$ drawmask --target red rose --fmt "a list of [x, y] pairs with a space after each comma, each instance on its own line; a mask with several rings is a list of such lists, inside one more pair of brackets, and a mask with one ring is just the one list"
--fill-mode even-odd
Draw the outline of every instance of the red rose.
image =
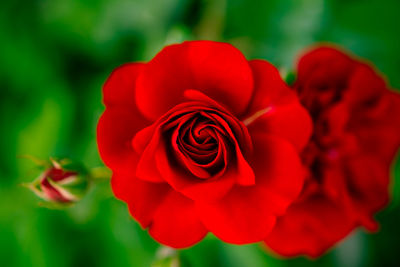
[[100, 156], [113, 171], [112, 186], [115, 196], [127, 203], [131, 214], [158, 241], [169, 246], [179, 248], [189, 246], [199, 241], [210, 231], [226, 242], [239, 244], [255, 242], [265, 239], [275, 223], [276, 216], [283, 214], [288, 206], [299, 194], [303, 184], [304, 172], [298, 153], [307, 143], [311, 130], [311, 119], [299, 103], [295, 95], [282, 81], [277, 70], [266, 61], [256, 60], [248, 62], [240, 52], [229, 44], [207, 41], [193, 41], [166, 47], [147, 64], [133, 63], [124, 65], [116, 69], [106, 82], [103, 90], [106, 109], [99, 122], [97, 131]]
[[355, 59], [336, 49], [328, 47], [320, 47], [305, 54], [300, 60], [298, 66], [298, 77], [294, 87], [305, 107], [309, 110], [314, 122], [314, 133], [302, 156], [303, 161], [310, 171], [302, 192], [299, 198], [278, 221], [275, 228], [266, 240], [266, 244], [273, 250], [284, 256], [295, 256], [301, 254], [317, 257], [347, 235], [356, 227], [361, 225], [370, 230], [377, 230], [377, 224], [373, 218], [374, 214], [388, 203], [388, 188], [391, 162], [400, 144], [400, 96], [389, 90], [383, 79], [367, 64]]

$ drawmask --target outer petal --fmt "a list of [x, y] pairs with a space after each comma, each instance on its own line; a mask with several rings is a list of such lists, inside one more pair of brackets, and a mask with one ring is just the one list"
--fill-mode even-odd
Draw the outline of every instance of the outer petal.
[[374, 213], [386, 206], [389, 200], [390, 166], [384, 163], [381, 159], [374, 156], [363, 155], [359, 155], [346, 160], [346, 167], [345, 172], [348, 190], [348, 194], [352, 201], [354, 214], [359, 217], [359, 222], [366, 228], [372, 231], [377, 230], [378, 225], [373, 218]]
[[[108, 107], [113, 106], [125, 106], [132, 109], [132, 110], [136, 110], [135, 91], [136, 81], [137, 77], [145, 65], [141, 63], [129, 63], [121, 66], [115, 69], [111, 74], [105, 83], [103, 87], [103, 100], [104, 104]], [[137, 114], [141, 117], [141, 114]]]
[[103, 87], [104, 102], [106, 106], [106, 110], [100, 118], [97, 128], [97, 133], [98, 145], [100, 154], [106, 165], [113, 169], [117, 168], [130, 172], [135, 171], [131, 164], [137, 160], [130, 144], [130, 141], [140, 129], [144, 128], [149, 123], [136, 108], [135, 93], [135, 87], [136, 79], [144, 64], [132, 63], [123, 65], [112, 72]]
[[269, 233], [275, 224], [276, 217], [271, 211], [271, 206], [268, 200], [266, 202], [264, 197], [266, 194], [261, 187], [251, 186], [253, 187], [236, 187], [222, 199], [216, 203], [196, 202], [196, 206], [204, 224], [212, 233], [225, 242], [236, 244], [245, 244], [262, 241]]
[[176, 248], [182, 248], [190, 246], [204, 238], [208, 231], [200, 221], [196, 212], [193, 201], [192, 201], [175, 191], [171, 190], [167, 196], [159, 206], [157, 210], [154, 214], [153, 222], [150, 227], [149, 233], [159, 242], [168, 246]]
[[283, 82], [277, 69], [272, 65], [266, 61], [260, 60], [253, 60], [249, 62], [253, 72], [255, 86], [253, 96], [246, 116], [251, 119], [254, 115], [255, 120], [248, 125], [249, 130], [264, 133], [274, 133], [287, 139], [300, 151], [307, 143], [311, 134], [312, 128], [312, 122], [309, 114], [301, 105], [295, 93]]
[[145, 228], [149, 226], [153, 220], [153, 217], [155, 212], [159, 206], [164, 200], [171, 189], [167, 184], [146, 182], [136, 178], [133, 173], [128, 174], [116, 172], [112, 177], [111, 183], [113, 191], [116, 197], [122, 200], [128, 204], [129, 210], [132, 216]]
[[[335, 48], [322, 46], [307, 52], [302, 56], [301, 56], [297, 66], [298, 74], [298, 78], [296, 82], [299, 86], [308, 85], [317, 89], [316, 93], [322, 93], [317, 90], [324, 90], [329, 88], [318, 86], [323, 84], [328, 85], [332, 83], [338, 86], [334, 89], [340, 88], [340, 84], [343, 87], [342, 81], [345, 81], [351, 75], [352, 71], [356, 64], [350, 57], [341, 51]], [[325, 79], [329, 76], [329, 80]]]
[[254, 146], [254, 156], [251, 162], [256, 178], [256, 185], [247, 187], [235, 187], [222, 199], [215, 203], [196, 203], [201, 218], [206, 227], [218, 237], [226, 242], [238, 244], [257, 242], [263, 239], [268, 235], [275, 223], [276, 216], [284, 213], [286, 209], [299, 194], [304, 180], [304, 174], [300, 160], [294, 147], [289, 143], [282, 139], [276, 137], [265, 135], [258, 135], [253, 136]]
[[[150, 141], [144, 149], [140, 157], [136, 170], [136, 176], [140, 179], [147, 181], [154, 182], [163, 182], [164, 180], [161, 175], [162, 170], [158, 170], [154, 162], [154, 154], [161, 141], [162, 135], [160, 131], [159, 127], [149, 126], [151, 127], [146, 128], [142, 131], [133, 139], [133, 143], [141, 142], [140, 141], [147, 132], [149, 133], [153, 131]], [[136, 149], [138, 147], [133, 144]], [[153, 128], [157, 128], [154, 131]]]
[[298, 94], [302, 103], [311, 113], [314, 117], [316, 115], [327, 106], [331, 104], [341, 97], [341, 93], [347, 87], [347, 81], [352, 74], [357, 63], [344, 53], [336, 49], [329, 47], [320, 47], [309, 52], [300, 58], [297, 69], [298, 73], [297, 79], [294, 87]]
[[112, 178], [112, 188], [116, 196], [127, 203], [131, 214], [144, 228], [149, 227], [149, 233], [159, 242], [172, 247], [179, 248], [190, 246], [202, 239], [208, 232], [196, 215], [193, 202], [177, 192], [174, 191], [171, 187], [166, 184], [147, 182], [125, 174], [115, 173]]
[[354, 228], [355, 224], [342, 207], [335, 202], [330, 200], [324, 196], [315, 195], [300, 203], [296, 203], [290, 207], [285, 215], [278, 219], [276, 225], [271, 233], [265, 241], [268, 247], [281, 255], [288, 257], [296, 256], [305, 254], [311, 257], [318, 257], [338, 241], [345, 237]]
[[134, 112], [127, 108], [123, 107], [113, 107], [111, 108], [107, 108], [100, 119], [97, 128], [97, 142], [100, 155], [107, 166], [114, 170], [115, 169], [129, 173], [135, 173], [135, 165], [137, 160], [137, 155], [134, 151], [131, 145], [131, 141], [135, 134], [140, 128], [140, 123], [138, 123]]
[[388, 89], [384, 81], [370, 66], [361, 64], [356, 70], [349, 83], [349, 89], [345, 94], [344, 98], [351, 110], [351, 119], [348, 128], [356, 134], [360, 144], [360, 148], [367, 153], [373, 154], [390, 164], [394, 157], [400, 145], [400, 94], [394, 92]]
[[302, 164], [299, 156], [294, 146], [284, 139], [272, 135], [262, 134], [252, 134], [252, 136], [255, 148], [253, 156], [250, 161], [256, 176], [256, 186], [261, 186], [270, 192], [270, 198], [274, 197], [277, 201], [273, 205], [277, 207], [275, 210], [276, 214], [281, 215], [292, 202], [297, 198], [301, 191], [304, 183], [306, 172]]
[[[364, 152], [375, 156], [381, 160], [385, 161], [388, 166], [391, 164], [399, 148], [400, 142], [400, 121], [398, 122], [399, 124], [394, 124], [397, 123], [388, 120], [387, 123], [382, 121], [377, 123], [371, 123], [370, 127], [358, 127], [355, 133], [357, 136], [360, 146]], [[392, 116], [388, 114], [388, 118]], [[396, 115], [400, 118], [400, 114]], [[393, 118], [394, 121], [398, 118]], [[397, 126], [399, 129], [396, 129]]]
[[234, 113], [239, 114], [245, 110], [252, 95], [253, 81], [250, 68], [246, 60], [239, 50], [228, 44], [209, 41], [192, 41], [166, 47], [147, 64], [145, 68], [138, 77], [136, 95], [136, 102], [141, 112], [148, 118], [153, 120], [159, 117], [174, 106], [179, 103], [184, 101], [184, 91], [190, 89], [199, 90], [220, 103], [224, 104]]

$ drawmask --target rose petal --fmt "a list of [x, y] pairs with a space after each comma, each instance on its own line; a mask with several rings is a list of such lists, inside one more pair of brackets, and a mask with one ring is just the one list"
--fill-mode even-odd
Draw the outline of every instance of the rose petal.
[[139, 74], [142, 70], [145, 64], [139, 63], [127, 63], [115, 69], [108, 78], [103, 87], [103, 100], [104, 104], [108, 107], [115, 106], [124, 106], [128, 108], [131, 108], [133, 112], [137, 112], [137, 116], [144, 120], [141, 114], [137, 111], [135, 97], [135, 92], [136, 80]]
[[197, 209], [202, 221], [209, 231], [225, 242], [237, 244], [246, 244], [260, 241], [264, 239], [274, 226], [276, 218], [270, 210], [271, 206], [264, 199], [265, 194], [262, 187], [253, 186], [249, 187], [242, 187], [236, 186], [222, 199], [216, 203], [210, 202], [196, 202]]
[[[301, 56], [297, 65], [298, 75], [296, 84], [304, 85], [305, 81], [309, 79], [314, 80], [314, 85], [320, 85], [332, 83], [335, 83], [340, 86], [351, 74], [353, 69], [357, 64], [347, 55], [345, 53], [334, 47], [321, 46], [308, 52]], [[323, 86], [317, 89], [327, 89]], [[313, 85], [314, 89], [318, 87]]]
[[165, 48], [148, 63], [145, 68], [140, 74], [137, 81], [136, 98], [137, 105], [142, 113], [149, 119], [155, 120], [174, 106], [179, 103], [184, 101], [184, 91], [188, 89], [195, 89], [200, 91], [219, 102], [224, 104], [232, 111], [239, 114], [245, 110], [252, 94], [253, 82], [250, 68], [246, 60], [239, 50], [228, 44], [209, 41], [193, 41], [169, 46]]
[[208, 231], [204, 226], [199, 219], [193, 202], [179, 193], [171, 190], [159, 206], [154, 214], [153, 221], [149, 230], [150, 235], [159, 242], [165, 245], [175, 248], [182, 248], [190, 246], [198, 242], [205, 237]]
[[298, 94], [302, 103], [314, 116], [316, 115], [327, 106], [331, 104], [341, 97], [341, 94], [347, 86], [347, 82], [349, 78], [358, 64], [347, 55], [339, 50], [331, 47], [320, 47], [307, 53], [300, 58], [297, 69], [298, 73], [297, 79], [294, 87]]
[[306, 173], [295, 147], [287, 141], [277, 136], [264, 134], [254, 134], [252, 136], [255, 148], [253, 156], [249, 161], [250, 162], [256, 176], [256, 186], [262, 186], [272, 193], [276, 199], [275, 207], [282, 207], [276, 210], [278, 214], [282, 213], [292, 201], [296, 199], [301, 192]]
[[[366, 102], [377, 99], [386, 92], [387, 88], [384, 79], [377, 74], [369, 65], [360, 63], [356, 65], [351, 76], [347, 80], [348, 86], [347, 90], [343, 93], [343, 100], [347, 102], [352, 106], [357, 107]], [[367, 109], [373, 109], [370, 105]]]
[[334, 201], [330, 200], [323, 196], [317, 195], [306, 199], [306, 201], [292, 205], [284, 216], [280, 217], [271, 233], [265, 241], [268, 247], [283, 256], [290, 257], [304, 254], [313, 257], [317, 257], [321, 255], [334, 244], [349, 234], [356, 224], [354, 222], [348, 215], [343, 208]]
[[373, 231], [377, 226], [373, 219], [374, 213], [380, 210], [389, 203], [389, 198], [390, 166], [386, 164], [381, 160], [373, 155], [358, 155], [346, 160], [345, 174], [348, 190], [348, 195], [351, 199], [353, 203], [354, 213], [358, 215], [362, 224], [369, 230]]
[[[154, 182], [165, 182], [160, 172], [156, 167], [154, 163], [155, 153], [160, 142], [162, 142], [162, 134], [159, 125], [153, 132], [150, 142], [148, 143], [140, 157], [136, 170], [136, 177], [145, 181]], [[144, 129], [145, 132], [151, 133], [151, 131], [147, 131], [147, 129]], [[140, 134], [138, 135], [140, 138], [144, 135]], [[139, 139], [135, 138], [134, 143]]]
[[250, 162], [255, 174], [256, 182], [255, 186], [243, 187], [236, 186], [222, 199], [213, 203], [196, 203], [199, 213], [205, 226], [218, 237], [226, 242], [238, 244], [257, 242], [266, 237], [273, 227], [277, 215], [282, 215], [290, 204], [296, 199], [301, 190], [304, 179], [304, 172], [298, 154], [293, 146], [289, 142], [274, 136], [264, 134], [252, 136], [254, 144], [254, 155]]
[[112, 177], [111, 184], [114, 193], [116, 197], [126, 202], [128, 205], [130, 213], [141, 225], [144, 228], [148, 227], [151, 223], [155, 212], [159, 206], [164, 200], [171, 189], [167, 184], [146, 182], [135, 177], [132, 173], [130, 174], [115, 172]]
[[[394, 122], [390, 122], [390, 124], [382, 123], [373, 123], [367, 127], [367, 125], [359, 127], [355, 131], [355, 135], [357, 136], [360, 149], [369, 154], [374, 155], [381, 160], [385, 161], [388, 166], [391, 164], [398, 151], [400, 143], [400, 129], [396, 129], [400, 123], [397, 126]], [[399, 105], [400, 108], [400, 102]]]
[[[178, 161], [189, 170], [192, 174], [198, 178], [205, 179], [209, 178], [214, 174], [213, 167], [216, 167], [217, 162], [222, 163], [223, 158], [222, 155], [221, 144], [217, 145], [216, 141], [212, 144], [207, 143], [206, 140], [213, 139], [218, 139], [216, 133], [208, 127], [210, 127], [209, 122], [200, 119], [194, 114], [190, 114], [189, 122], [183, 119], [174, 130], [171, 137], [171, 142], [173, 149], [173, 153]], [[223, 168], [224, 166], [220, 164], [219, 166]]]
[[144, 64], [136, 63], [130, 63], [121, 66], [114, 70], [107, 80], [103, 87], [103, 100], [106, 106], [106, 110], [100, 119], [97, 128], [97, 136], [100, 155], [106, 164], [113, 169], [120, 167], [128, 172], [135, 171], [131, 166], [133, 161], [137, 160], [134, 152], [128, 143], [135, 135], [138, 131], [148, 125], [149, 123], [136, 108], [135, 90], [136, 79]]
[[[246, 186], [255, 184], [255, 178], [253, 170], [245, 159], [242, 153], [243, 149], [245, 152], [253, 149], [251, 140], [250, 135], [245, 127], [235, 125], [239, 122], [236, 122], [226, 116], [223, 118], [214, 114], [209, 114], [219, 123], [220, 123], [224, 131], [228, 133], [230, 137], [230, 141], [233, 143], [235, 151], [234, 163], [237, 173], [236, 180], [238, 184]], [[237, 138], [242, 141], [241, 146], [238, 144]], [[233, 133], [232, 129], [236, 131], [236, 133]], [[227, 121], [232, 122], [228, 125]]]
[[113, 169], [117, 169], [128, 173], [135, 172], [135, 164], [138, 159], [136, 154], [131, 145], [131, 140], [139, 129], [143, 127], [143, 122], [139, 120], [135, 113], [131, 109], [124, 107], [109, 107], [104, 112], [99, 121], [97, 128], [97, 142], [100, 155], [106, 165]]
[[178, 162], [171, 157], [170, 157], [164, 142], [159, 142], [155, 156], [155, 162], [158, 169], [165, 181], [166, 181], [176, 190], [180, 192], [184, 195], [194, 200], [201, 201], [211, 201], [223, 197], [232, 187], [235, 181], [233, 170], [225, 171], [225, 174], [220, 176], [207, 179], [199, 179], [188, 171], [184, 170]]
[[247, 113], [249, 117], [253, 116], [254, 118], [248, 126], [249, 131], [255, 131], [263, 133], [269, 133], [276, 134], [287, 139], [300, 151], [307, 143], [311, 134], [312, 128], [312, 123], [311, 118], [307, 111], [302, 107], [293, 91], [288, 88], [281, 78], [277, 69], [266, 61], [258, 60], [253, 60], [249, 62], [253, 72], [255, 86], [253, 96]]

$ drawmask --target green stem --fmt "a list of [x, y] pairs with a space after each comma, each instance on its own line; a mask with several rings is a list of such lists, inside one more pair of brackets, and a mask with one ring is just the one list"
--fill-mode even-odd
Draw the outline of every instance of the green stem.
[[89, 175], [93, 180], [99, 180], [110, 179], [112, 174], [111, 170], [108, 168], [104, 166], [100, 166], [91, 169]]
[[164, 246], [162, 246], [157, 250], [155, 259], [152, 264], [151, 267], [180, 267], [179, 254], [178, 256], [177, 250], [174, 249], [170, 247]]

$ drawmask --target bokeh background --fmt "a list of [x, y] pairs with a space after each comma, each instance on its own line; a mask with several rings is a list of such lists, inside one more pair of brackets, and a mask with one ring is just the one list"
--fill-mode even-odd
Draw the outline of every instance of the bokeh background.
[[[38, 206], [39, 199], [19, 184], [35, 179], [38, 174], [32, 163], [16, 156], [29, 154], [43, 159], [53, 156], [69, 157], [84, 162], [87, 167], [102, 166], [96, 147], [95, 130], [97, 121], [103, 109], [101, 102], [101, 86], [114, 67], [126, 62], [150, 60], [164, 45], [189, 39], [207, 39], [230, 42], [240, 49], [249, 59], [258, 58], [267, 59], [283, 70], [290, 71], [298, 53], [311, 44], [322, 41], [333, 42], [373, 62], [381, 72], [385, 73], [392, 87], [400, 89], [400, 29], [399, 24], [400, 0], [254, 0], [20, 0], [0, 1], [0, 248], [0, 266], [151, 266], [159, 246], [129, 215], [125, 204], [113, 198], [108, 181], [101, 182], [91, 189], [80, 203], [66, 210], [51, 210]], [[227, 266], [231, 267], [294, 266], [398, 266], [400, 247], [400, 184], [400, 163], [394, 165], [393, 202], [376, 217], [381, 224], [381, 230], [375, 235], [358, 230], [320, 259], [310, 260], [305, 258], [283, 259], [266, 252], [257, 245], [238, 246], [225, 244], [210, 235], [197, 246], [177, 252], [182, 266]]]

